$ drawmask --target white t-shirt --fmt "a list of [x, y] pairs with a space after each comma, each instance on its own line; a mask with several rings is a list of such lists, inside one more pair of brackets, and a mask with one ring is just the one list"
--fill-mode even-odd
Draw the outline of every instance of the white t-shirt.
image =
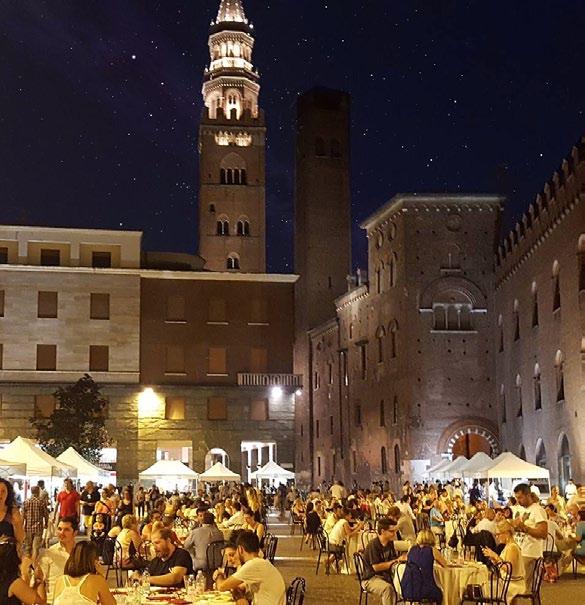
[[69, 556], [68, 551], [58, 542], [49, 548], [41, 552], [39, 563], [46, 581], [47, 587], [47, 602], [52, 604], [56, 579], [64, 575], [64, 568]]
[[[542, 556], [544, 547], [544, 540], [530, 536], [527, 534], [521, 533], [519, 537], [519, 543], [522, 552], [522, 556], [528, 558], [538, 558]], [[524, 510], [524, 522], [527, 527], [534, 528], [541, 522], [547, 523], [547, 516], [542, 506], [537, 503], [533, 503]]]
[[260, 558], [255, 558], [248, 561], [238, 570], [232, 576], [245, 583], [247, 591], [253, 595], [253, 605], [285, 605], [286, 586], [282, 576], [278, 570], [268, 561]]
[[345, 487], [337, 484], [335, 484], [331, 486], [330, 490], [329, 490], [332, 496], [338, 500], [340, 500], [345, 497], [347, 493]]
[[346, 537], [345, 527], [348, 523], [347, 519], [342, 519], [338, 520], [332, 529], [329, 534], [329, 544], [341, 546]]

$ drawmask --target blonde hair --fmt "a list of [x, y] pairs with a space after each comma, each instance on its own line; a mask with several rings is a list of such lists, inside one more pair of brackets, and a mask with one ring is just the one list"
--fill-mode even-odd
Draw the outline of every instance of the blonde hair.
[[123, 529], [130, 529], [134, 526], [137, 525], [137, 520], [135, 516], [131, 514], [127, 514], [122, 517], [122, 519], [121, 524]]
[[425, 529], [420, 531], [419, 531], [416, 537], [416, 544], [419, 546], [429, 546], [434, 547], [436, 543], [436, 538], [434, 533], [429, 529]]
[[497, 523], [496, 528], [498, 533], [509, 533], [513, 536], [515, 532], [513, 525], [506, 519], [503, 519]]

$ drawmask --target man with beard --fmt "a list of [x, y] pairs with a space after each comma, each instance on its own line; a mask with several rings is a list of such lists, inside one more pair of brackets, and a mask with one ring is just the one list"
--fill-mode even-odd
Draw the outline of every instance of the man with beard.
[[166, 528], [158, 528], [152, 534], [152, 541], [156, 552], [156, 556], [149, 564], [147, 568], [150, 575], [150, 582], [153, 586], [176, 587], [182, 587], [184, 577], [193, 573], [193, 569], [192, 560], [190, 554], [185, 550], [176, 546], [172, 540], [172, 531]]

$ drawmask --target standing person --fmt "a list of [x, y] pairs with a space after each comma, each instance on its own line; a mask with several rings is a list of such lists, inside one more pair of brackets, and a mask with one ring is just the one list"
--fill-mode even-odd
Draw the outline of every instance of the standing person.
[[144, 518], [146, 510], [146, 495], [143, 487], [139, 486], [136, 493], [135, 498], [135, 503], [137, 515], [139, 520], [141, 520]]
[[82, 516], [82, 521], [85, 533], [87, 534], [91, 529], [95, 507], [100, 498], [99, 493], [92, 481], [88, 481], [80, 496], [80, 500]]
[[115, 516], [117, 520], [121, 520], [125, 515], [133, 515], [133, 499], [131, 490], [128, 488], [124, 488], [122, 492], [122, 497], [118, 503]]
[[38, 485], [31, 488], [31, 497], [24, 502], [23, 512], [25, 540], [23, 552], [25, 556], [31, 557], [33, 561], [36, 561], [39, 553], [40, 547], [42, 543], [43, 533], [48, 524], [49, 512], [45, 501], [40, 499], [40, 490]]
[[45, 487], [45, 483], [42, 479], [37, 482], [37, 485], [40, 491], [39, 498], [42, 500], [46, 503], [48, 509], [50, 509], [50, 500], [49, 495]]
[[570, 478], [567, 483], [565, 487], [565, 498], [567, 501], [569, 500], [577, 494], [577, 487], [572, 478]]
[[347, 491], [344, 486], [343, 482], [338, 480], [333, 484], [329, 490], [332, 497], [339, 501], [347, 497]]
[[58, 577], [63, 575], [66, 563], [75, 546], [75, 538], [78, 528], [78, 522], [76, 517], [64, 517], [59, 520], [57, 527], [57, 535], [59, 542], [42, 552], [39, 564], [46, 584], [48, 603], [53, 602], [55, 584]]
[[369, 593], [380, 596], [382, 605], [394, 605], [394, 590], [392, 586], [391, 568], [396, 563], [398, 556], [395, 550], [393, 542], [396, 538], [397, 528], [389, 518], [382, 518], [378, 520], [377, 527], [378, 536], [370, 541], [363, 552], [364, 568], [363, 586]]
[[259, 558], [259, 541], [257, 535], [250, 531], [242, 531], [237, 540], [237, 550], [242, 566], [227, 579], [222, 572], [215, 574], [218, 590], [236, 590], [243, 593], [252, 593], [252, 605], [285, 605], [286, 586], [281, 574], [269, 561]]
[[100, 603], [100, 605], [116, 605], [116, 600], [110, 592], [107, 582], [98, 570], [98, 553], [95, 544], [87, 541], [76, 544], [64, 567], [64, 575], [57, 579], [54, 594], [54, 605], [85, 605], [89, 603]]
[[24, 529], [23, 520], [20, 512], [14, 501], [14, 496], [13, 489], [10, 483], [4, 479], [0, 479], [0, 537], [14, 538], [17, 543], [17, 549], [21, 548], [24, 538]]
[[542, 557], [544, 548], [544, 541], [547, 537], [548, 530], [546, 513], [540, 503], [533, 500], [529, 485], [525, 483], [520, 483], [514, 489], [514, 494], [517, 501], [520, 506], [524, 507], [524, 512], [517, 518], [512, 521], [514, 529], [522, 534], [520, 541], [521, 550], [524, 566], [526, 581], [530, 584], [537, 559]]
[[0, 538], [0, 603], [3, 605], [42, 605], [46, 604], [46, 597], [45, 586], [39, 571], [35, 569], [35, 581], [32, 588], [21, 576], [20, 561], [14, 540], [9, 538]]
[[72, 480], [68, 478], [64, 482], [64, 489], [57, 494], [54, 518], [57, 519], [61, 517], [74, 517], [79, 521], [80, 495], [75, 489]]

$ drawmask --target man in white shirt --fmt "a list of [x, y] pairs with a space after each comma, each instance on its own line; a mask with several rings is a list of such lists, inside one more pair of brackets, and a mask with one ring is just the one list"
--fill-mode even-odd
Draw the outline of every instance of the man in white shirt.
[[477, 533], [481, 531], [487, 531], [491, 533], [495, 539], [496, 531], [495, 513], [494, 509], [488, 508], [483, 512], [482, 518], [471, 530], [472, 533]]
[[259, 541], [257, 535], [251, 531], [242, 531], [237, 540], [237, 553], [243, 565], [227, 579], [220, 570], [213, 575], [219, 591], [235, 590], [252, 596], [252, 605], [285, 605], [286, 595], [286, 586], [283, 578], [279, 571], [267, 560], [259, 558]]
[[225, 526], [229, 528], [238, 528], [243, 526], [245, 522], [244, 517], [243, 511], [241, 509], [241, 503], [236, 500], [233, 505], [236, 512], [225, 522]]
[[524, 564], [526, 581], [530, 585], [536, 561], [538, 558], [542, 557], [544, 548], [544, 541], [547, 537], [548, 530], [547, 523], [547, 517], [543, 508], [533, 495], [528, 484], [524, 483], [517, 485], [514, 490], [514, 494], [518, 504], [525, 509], [523, 514], [512, 521], [514, 528], [520, 535], [519, 543]]
[[333, 485], [331, 486], [330, 491], [332, 497], [339, 501], [347, 497], [347, 491], [343, 485], [342, 481], [338, 481]]
[[59, 542], [47, 549], [41, 552], [40, 559], [40, 565], [46, 586], [47, 598], [47, 603], [53, 603], [55, 581], [64, 574], [64, 567], [75, 545], [75, 538], [78, 528], [78, 523], [76, 518], [72, 517], [64, 517], [59, 520], [57, 527], [57, 535]]
[[577, 487], [572, 478], [570, 478], [567, 483], [565, 487], [565, 497], [567, 501], [573, 497], [577, 494]]

